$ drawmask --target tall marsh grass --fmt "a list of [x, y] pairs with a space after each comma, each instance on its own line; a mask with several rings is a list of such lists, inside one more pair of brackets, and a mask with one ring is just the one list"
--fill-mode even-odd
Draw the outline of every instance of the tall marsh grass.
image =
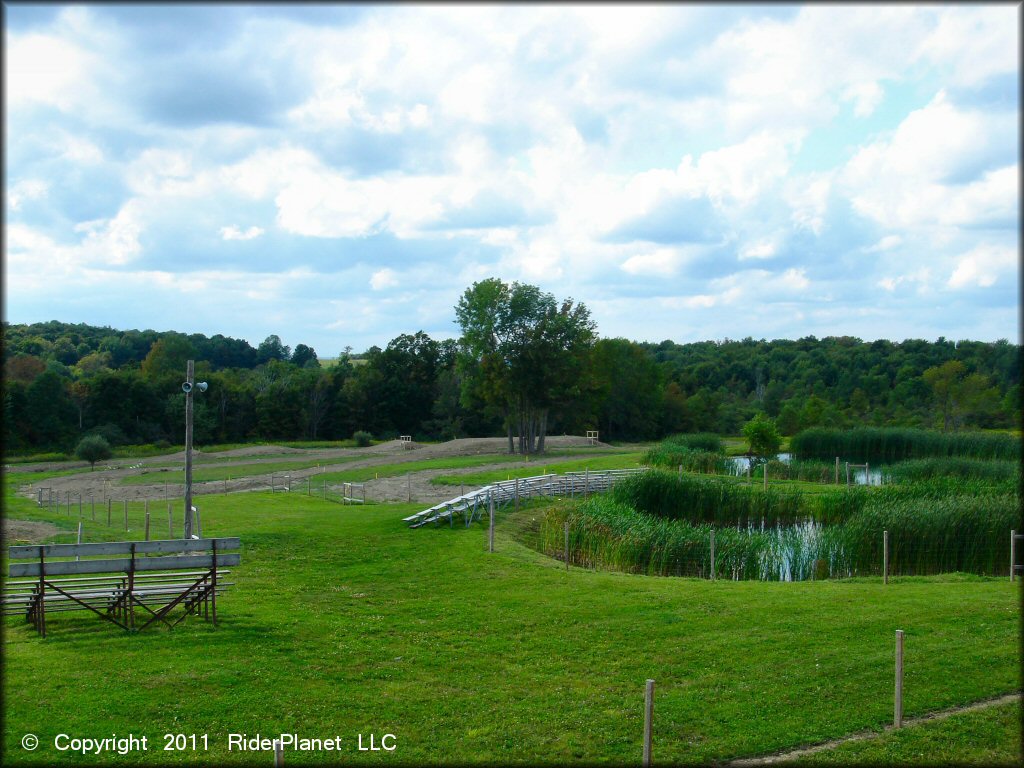
[[828, 459], [838, 456], [846, 460], [860, 462], [894, 462], [917, 458], [955, 456], [983, 459], [1019, 460], [1021, 453], [1021, 439], [1010, 434], [974, 432], [949, 433], [909, 428], [885, 428], [862, 427], [851, 429], [810, 428], [791, 437], [790, 450], [795, 459]]
[[883, 531], [889, 531], [891, 575], [919, 575], [959, 571], [987, 575], [1005, 574], [1009, 566], [1009, 530], [1023, 529], [1018, 494], [980, 479], [947, 478], [940, 482], [890, 485], [878, 488], [853, 487], [812, 494], [754, 486], [719, 479], [689, 476], [654, 470], [620, 481], [609, 495], [549, 507], [541, 524], [542, 547], [550, 554], [563, 556], [563, 522], [570, 522], [570, 561], [581, 566], [610, 568], [633, 573], [707, 577], [710, 573], [710, 531], [716, 530], [716, 575], [721, 578], [783, 580], [880, 574], [882, 567]]
[[904, 461], [884, 467], [882, 471], [883, 481], [889, 483], [914, 483], [955, 478], [970, 480], [977, 480], [1004, 485], [1018, 485], [1021, 479], [1021, 471], [1019, 462], [1007, 460], [986, 460], [958, 457], [932, 457]]
[[731, 463], [725, 456], [725, 449], [722, 440], [716, 435], [708, 433], [678, 434], [670, 437], [647, 451], [642, 460], [645, 465], [673, 468], [681, 467], [686, 471], [710, 474], [728, 474], [731, 470]]

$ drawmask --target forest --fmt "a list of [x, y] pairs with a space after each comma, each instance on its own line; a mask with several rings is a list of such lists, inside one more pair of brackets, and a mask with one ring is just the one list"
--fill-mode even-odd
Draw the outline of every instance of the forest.
[[454, 311], [463, 333], [457, 339], [435, 339], [421, 331], [405, 334], [355, 355], [342, 338], [325, 365], [309, 345], [286, 346], [273, 334], [254, 347], [246, 340], [171, 331], [125, 330], [54, 321], [30, 324], [3, 324], [4, 420], [3, 446], [7, 454], [71, 450], [84, 436], [100, 434], [112, 445], [183, 444], [185, 397], [181, 390], [187, 359], [196, 360], [196, 378], [209, 382], [209, 390], [195, 398], [195, 444], [277, 440], [341, 440], [365, 430], [378, 440], [409, 433], [418, 440], [497, 435], [519, 436], [519, 451], [543, 451], [543, 434], [578, 434], [597, 428], [603, 441], [640, 441], [683, 432], [739, 434], [744, 424], [759, 413], [773, 419], [782, 435], [792, 435], [809, 427], [902, 426], [944, 430], [1014, 428], [1020, 425], [1021, 347], [1004, 340], [994, 342], [937, 340], [865, 341], [852, 337], [652, 343], [599, 337], [584, 304], [560, 301], [532, 286], [490, 279], [468, 288]]

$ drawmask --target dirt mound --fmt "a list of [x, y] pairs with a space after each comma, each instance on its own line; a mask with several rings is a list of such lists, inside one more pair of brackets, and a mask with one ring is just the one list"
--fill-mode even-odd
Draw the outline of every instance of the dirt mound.
[[10, 519], [4, 518], [0, 527], [0, 532], [4, 545], [9, 545], [17, 543], [27, 543], [32, 544], [42, 542], [61, 532], [59, 528], [44, 522]]

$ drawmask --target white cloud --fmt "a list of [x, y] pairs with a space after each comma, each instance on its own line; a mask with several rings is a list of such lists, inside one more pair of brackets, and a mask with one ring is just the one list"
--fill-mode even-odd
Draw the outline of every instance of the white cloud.
[[1012, 248], [981, 244], [958, 258], [956, 267], [947, 283], [950, 288], [959, 289], [971, 287], [990, 288], [1001, 278], [1011, 275], [1018, 266], [1018, 255]]
[[845, 89], [843, 98], [854, 102], [854, 114], [858, 117], [867, 117], [871, 115], [884, 98], [884, 92], [878, 82], [871, 82], [852, 84]]
[[12, 211], [17, 211], [21, 210], [21, 205], [23, 201], [30, 200], [37, 200], [46, 196], [49, 189], [49, 185], [46, 181], [38, 179], [24, 179], [16, 183], [8, 190], [7, 197], [8, 205]]
[[1020, 7], [1015, 4], [966, 7], [950, 6], [937, 9], [939, 15], [938, 24], [917, 47], [914, 58], [922, 58], [950, 71], [953, 83], [964, 86], [976, 85], [995, 75], [1019, 72], [1020, 62]]
[[887, 235], [882, 238], [873, 245], [864, 250], [868, 253], [885, 252], [897, 247], [903, 243], [903, 238], [899, 235]]
[[244, 231], [233, 225], [222, 227], [220, 231], [223, 240], [250, 240], [255, 239], [264, 234], [264, 230], [257, 226], [252, 226]]
[[397, 274], [394, 270], [387, 268], [376, 271], [371, 277], [370, 284], [372, 289], [378, 291], [397, 286], [399, 285], [399, 279]]
[[740, 251], [739, 256], [739, 260], [756, 259], [769, 259], [776, 255], [776, 245], [770, 240], [763, 240], [747, 246]]
[[900, 124], [891, 137], [862, 147], [850, 160], [841, 172], [841, 184], [856, 211], [890, 229], [928, 225], [962, 225], [978, 218], [990, 216], [994, 207], [1004, 212], [1017, 208], [1016, 167], [988, 171], [980, 178], [965, 184], [956, 182], [956, 175], [985, 160], [984, 154], [994, 147], [1008, 147], [1015, 120], [998, 115], [992, 116], [978, 111], [957, 108], [941, 90], [926, 107], [911, 112]]
[[88, 52], [73, 43], [58, 36], [33, 33], [20, 36], [8, 34], [8, 40], [5, 60], [6, 78], [6, 94], [9, 106], [14, 109], [30, 102], [49, 104], [67, 110], [75, 104], [84, 79], [89, 71], [92, 59]]
[[635, 255], [626, 260], [621, 266], [622, 270], [633, 275], [647, 275], [669, 277], [677, 272], [682, 259], [681, 254], [674, 248], [659, 248], [651, 252]]

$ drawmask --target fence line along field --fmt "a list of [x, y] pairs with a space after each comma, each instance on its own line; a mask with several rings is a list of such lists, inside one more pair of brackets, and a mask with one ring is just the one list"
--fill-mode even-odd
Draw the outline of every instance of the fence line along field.
[[[358, 747], [389, 732], [397, 749], [384, 757], [405, 763], [639, 763], [643, 749], [644, 681], [656, 680], [651, 731], [653, 763], [707, 763], [770, 755], [869, 731], [881, 733], [893, 718], [893, 633], [905, 632], [903, 715], [908, 719], [1020, 691], [1019, 584], [1009, 581], [1008, 527], [1019, 519], [1019, 497], [1008, 469], [924, 469], [888, 464], [883, 487], [849, 487], [830, 478], [758, 481], [715, 461], [619, 476], [613, 485], [555, 496], [507, 501], [496, 510], [492, 534], [486, 512], [467, 526], [443, 520], [411, 530], [403, 519], [469, 490], [548, 473], [585, 479], [609, 469], [641, 469], [649, 446], [590, 446], [586, 438], [548, 438], [549, 455], [526, 458], [504, 454], [505, 440], [311, 451], [305, 456], [271, 447], [195, 465], [218, 471], [194, 485], [202, 537], [238, 536], [242, 551], [230, 591], [218, 598], [217, 627], [197, 621], [132, 635], [73, 611], [48, 617], [45, 641], [21, 618], [4, 620], [4, 763], [79, 763], [84, 757], [53, 748], [57, 734], [146, 734], [160, 749], [116, 758], [120, 763], [270, 765], [274, 755], [228, 749], [229, 734], [339, 737], [339, 753], [285, 752], [286, 764], [358, 763], [382, 758]], [[84, 541], [143, 540], [148, 506], [152, 538], [181, 534], [181, 494], [140, 479], [176, 471], [165, 456], [113, 470], [24, 467], [4, 473], [5, 543], [75, 542], [81, 522]], [[970, 733], [993, 744], [989, 759], [1013, 764], [1021, 742], [1000, 718], [979, 718]], [[205, 734], [200, 750], [163, 750], [163, 734]], [[949, 729], [932, 736], [940, 761], [955, 761], [959, 753], [942, 734], [963, 728], [951, 717]], [[892, 545], [889, 579], [881, 573], [881, 540], [876, 527], [884, 525]], [[366, 504], [339, 504], [347, 484], [365, 483]], [[796, 533], [814, 524], [819, 548], [813, 553]], [[787, 557], [791, 582], [783, 584], [770, 556]], [[30, 732], [41, 746], [29, 753], [19, 741]], [[917, 756], [930, 748], [920, 738], [908, 740]], [[710, 443], [683, 448], [725, 455]]]

